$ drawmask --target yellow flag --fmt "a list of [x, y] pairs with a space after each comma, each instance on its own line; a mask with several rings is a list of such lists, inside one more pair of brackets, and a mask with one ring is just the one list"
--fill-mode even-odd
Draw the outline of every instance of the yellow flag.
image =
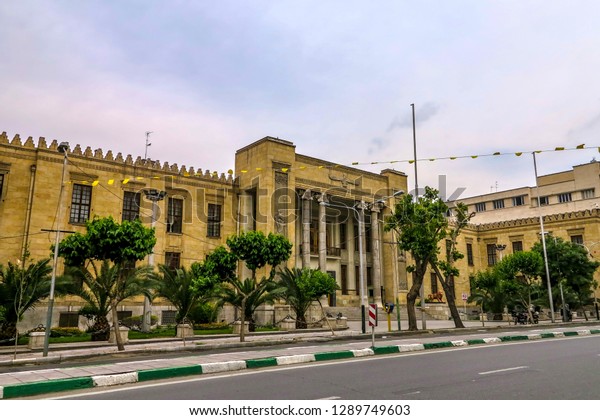
[[563, 151], [564, 149], [564, 147], [557, 147], [556, 146], [555, 151]]
[[113, 185], [114, 183], [114, 179], [109, 179], [108, 181], [108, 185]]
[[128, 183], [130, 180], [129, 178], [125, 178], [122, 182], [123, 185]]
[[92, 186], [97, 186], [99, 183], [99, 181], [97, 180], [95, 180], [92, 182]]
[[521, 156], [522, 154], [522, 152], [516, 152], [515, 155], [517, 156]]
[[501, 152], [494, 152], [493, 154], [494, 156], [501, 155]]
[[585, 148], [585, 144], [581, 144], [577, 146], [576, 149], [583, 149]]

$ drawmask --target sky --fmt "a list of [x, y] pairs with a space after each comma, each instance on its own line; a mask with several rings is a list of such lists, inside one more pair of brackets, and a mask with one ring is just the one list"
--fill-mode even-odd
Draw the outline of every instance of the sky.
[[[370, 2], [346, 0], [161, 1], [143, 0], [95, 1], [22, 0], [0, 4], [0, 133], [53, 140], [144, 157], [147, 132], [152, 132], [147, 153], [151, 159], [225, 173], [234, 167], [235, 151], [268, 135], [294, 142], [297, 153], [341, 164], [361, 163], [358, 168], [378, 173], [387, 167], [409, 174], [409, 189], [414, 188], [414, 134], [416, 138], [418, 184], [445, 190], [447, 197], [462, 189], [462, 198], [535, 184], [532, 152], [585, 144], [586, 149], [536, 154], [539, 175], [562, 171], [598, 158], [600, 142], [600, 2], [593, 0], [415, 1], [403, 0]], [[484, 157], [498, 151], [503, 155]]]

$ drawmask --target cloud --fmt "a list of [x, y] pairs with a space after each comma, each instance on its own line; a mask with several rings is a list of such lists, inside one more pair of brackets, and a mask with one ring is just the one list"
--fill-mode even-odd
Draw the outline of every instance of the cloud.
[[[429, 120], [439, 112], [440, 106], [431, 102], [427, 102], [420, 107], [415, 107], [415, 123], [421, 123], [425, 122]], [[412, 113], [402, 117], [396, 116], [388, 127], [387, 132], [390, 132], [396, 129], [403, 128], [407, 128], [412, 127]]]
[[369, 143], [368, 153], [369, 155], [373, 155], [375, 153], [385, 149], [390, 143], [390, 140], [382, 137], [377, 137], [372, 139]]

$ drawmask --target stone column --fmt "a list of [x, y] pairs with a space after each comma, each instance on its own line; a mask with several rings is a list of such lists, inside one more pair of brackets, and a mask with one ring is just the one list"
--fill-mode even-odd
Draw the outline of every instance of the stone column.
[[356, 272], [355, 268], [356, 264], [355, 257], [355, 252], [359, 251], [355, 248], [355, 244], [354, 237], [355, 233], [354, 226], [357, 222], [354, 217], [354, 211], [348, 210], [347, 216], [346, 245], [348, 253], [348, 267], [349, 269], [347, 274], [348, 284], [348, 288], [353, 290], [359, 296], [359, 280], [356, 276]]
[[366, 254], [366, 236], [364, 212], [367, 207], [365, 202], [361, 201], [357, 207], [358, 211], [359, 225], [359, 250], [360, 276], [362, 279], [362, 285], [359, 277], [359, 295], [364, 299], [361, 299], [361, 304], [368, 305], [367, 269]]
[[326, 232], [326, 204], [328, 201], [326, 194], [320, 194], [318, 199], [319, 205], [319, 220], [318, 241], [319, 269], [323, 272], [327, 272], [327, 255]]
[[373, 276], [374, 300], [378, 305], [381, 302], [383, 306], [381, 291], [382, 280], [381, 271], [381, 248], [379, 226], [379, 215], [381, 208], [379, 204], [375, 203], [370, 206], [371, 214], [371, 229], [372, 251], [372, 258], [373, 268], [372, 272]]
[[310, 268], [310, 226], [311, 216], [310, 212], [311, 208], [312, 194], [310, 190], [306, 190], [302, 197], [302, 268]]
[[[252, 230], [254, 224], [253, 221], [254, 214], [253, 213], [253, 195], [246, 193], [241, 193], [239, 196], [239, 211], [238, 209], [239, 217], [239, 233], [243, 233]], [[251, 278], [251, 270], [248, 269], [245, 263], [239, 264], [240, 275], [242, 279]]]

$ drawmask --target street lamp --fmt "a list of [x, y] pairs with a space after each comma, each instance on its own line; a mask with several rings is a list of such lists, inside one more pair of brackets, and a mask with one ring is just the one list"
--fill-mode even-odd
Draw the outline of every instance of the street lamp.
[[[547, 287], [549, 299], [549, 303], [552, 323], [556, 322], [555, 321], [554, 306], [553, 302], [551, 285], [547, 253], [543, 220], [543, 217], [541, 209], [541, 203], [539, 191], [539, 186], [537, 169], [537, 165], [536, 161], [535, 152], [532, 152], [536, 185], [536, 191], [537, 197], [539, 218], [540, 224], [541, 234], [543, 253], [547, 283]], [[562, 291], [562, 285], [561, 288]]]
[[69, 142], [61, 142], [57, 148], [58, 152], [63, 154], [63, 164], [61, 180], [61, 185], [59, 193], [56, 231], [53, 260], [53, 268], [52, 272], [48, 305], [47, 319], [45, 333], [43, 353], [43, 358], [48, 355], [49, 342], [50, 332], [52, 324], [52, 320], [56, 279], [58, 256], [60, 225], [62, 214], [62, 199], [64, 188], [64, 183], [68, 162], [68, 158]]
[[[166, 195], [167, 195], [166, 191], [160, 191], [156, 189], [145, 189], [144, 192], [146, 198], [152, 202], [151, 228], [154, 228], [156, 223], [156, 215], [158, 207], [157, 202], [163, 200]], [[151, 324], [151, 317], [150, 300], [146, 295], [144, 298], [144, 303], [142, 327], [142, 332], [149, 332]], [[154, 250], [148, 255], [148, 263], [150, 266], [154, 266]]]

